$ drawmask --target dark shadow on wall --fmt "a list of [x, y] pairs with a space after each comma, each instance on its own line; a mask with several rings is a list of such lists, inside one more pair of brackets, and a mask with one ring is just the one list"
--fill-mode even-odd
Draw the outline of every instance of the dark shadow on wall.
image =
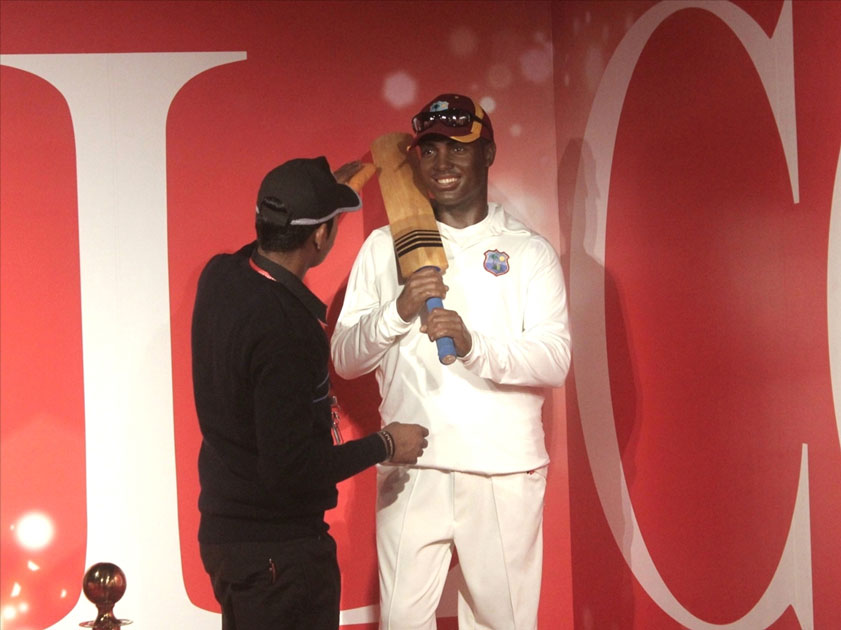
[[[339, 484], [339, 505], [343, 514], [343, 519], [336, 510], [328, 514], [328, 521], [339, 546], [339, 557], [342, 576], [342, 609], [378, 604], [379, 599], [375, 526], [376, 508], [376, 470], [372, 467]], [[382, 428], [379, 408], [382, 398], [373, 372], [351, 380], [344, 379], [337, 374], [331, 361], [329, 366], [331, 383], [340, 408], [340, 429], [345, 440], [363, 437]], [[362, 217], [364, 238], [368, 237], [372, 231], [389, 223], [376, 175], [370, 178], [360, 192], [363, 202]], [[326, 332], [328, 339], [332, 337], [346, 294], [349, 274], [346, 274], [332, 301], [328, 306]], [[372, 163], [372, 154], [368, 152], [359, 158], [363, 162]], [[363, 625], [360, 630], [366, 630], [369, 626]]]
[[[614, 427], [628, 487], [632, 487], [634, 474], [632, 443], [637, 432], [640, 395], [633, 365], [633, 347], [625, 324], [623, 296], [608, 268], [591, 255], [593, 243], [583, 242], [591, 230], [578, 231], [585, 236], [570, 236], [570, 244], [562, 254], [562, 264], [568, 275], [573, 273], [579, 290], [570, 294], [571, 331], [573, 344], [573, 366], [567, 381], [567, 419], [570, 490], [570, 516], [574, 627], [581, 630], [599, 630], [603, 628], [633, 628], [634, 619], [633, 577], [612, 534], [595, 481], [592, 467], [596, 458], [610, 456], [591, 444], [589, 456], [585, 436], [585, 423], [594, 421], [581, 415], [575, 371], [576, 357], [592, 346], [584, 335], [591, 334], [585, 326], [576, 327], [575, 322], [586, 322], [604, 309], [608, 365], [603, 367], [610, 374], [610, 397], [613, 409]], [[609, 192], [596, 189], [594, 156], [581, 139], [575, 139], [566, 146], [558, 169], [559, 197], [559, 222], [562, 232], [573, 235], [573, 221], [592, 221], [595, 200]], [[613, 523], [622, 532], [620, 544], [626, 549], [631, 546], [631, 522]], [[606, 501], [619, 504], [621, 495], [621, 485], [601, 488]]]
[[[375, 533], [376, 495], [376, 473], [372, 467], [339, 484], [339, 504], [342, 508], [343, 518], [335, 511], [328, 513], [328, 521], [339, 546], [339, 555], [342, 577], [343, 609], [375, 604], [379, 601]], [[381, 399], [373, 372], [352, 380], [347, 380], [337, 375], [331, 361], [330, 368], [330, 378], [340, 409], [340, 430], [345, 441], [365, 436], [380, 429], [380, 417], [378, 409]], [[326, 332], [328, 339], [332, 336], [343, 304], [347, 286], [346, 277], [328, 308]]]

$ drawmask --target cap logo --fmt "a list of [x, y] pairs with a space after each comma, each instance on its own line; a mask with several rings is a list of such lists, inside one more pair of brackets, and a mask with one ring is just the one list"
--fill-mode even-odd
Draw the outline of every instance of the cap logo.
[[445, 111], [450, 109], [449, 103], [446, 101], [436, 101], [429, 107], [429, 111], [432, 112]]
[[484, 255], [484, 269], [495, 276], [499, 276], [505, 274], [510, 270], [509, 257], [507, 253], [496, 250], [487, 250]]

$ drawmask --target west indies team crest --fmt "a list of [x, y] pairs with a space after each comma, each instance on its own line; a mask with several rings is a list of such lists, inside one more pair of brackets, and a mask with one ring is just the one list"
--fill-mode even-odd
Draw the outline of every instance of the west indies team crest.
[[509, 263], [509, 257], [507, 253], [496, 250], [489, 250], [485, 252], [484, 265], [485, 270], [496, 276], [502, 275], [508, 272], [510, 268]]

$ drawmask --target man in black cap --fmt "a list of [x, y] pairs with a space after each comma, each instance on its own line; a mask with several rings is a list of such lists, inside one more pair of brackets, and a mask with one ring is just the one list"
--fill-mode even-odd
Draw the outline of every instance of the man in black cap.
[[[433, 268], [421, 269], [408, 278], [398, 277], [390, 228], [376, 229], [363, 244], [349, 278], [344, 304], [331, 341], [334, 364], [339, 375], [349, 379], [375, 369], [383, 400], [380, 410], [384, 421], [409, 416], [430, 430], [430, 445], [416, 465], [378, 467], [377, 537], [380, 584], [380, 630], [434, 630], [436, 611], [455, 547], [464, 581], [459, 591], [459, 627], [489, 630], [535, 630], [542, 573], [542, 513], [548, 460], [541, 417], [542, 387], [562, 385], [570, 363], [570, 344], [563, 273], [553, 246], [488, 198], [488, 172], [497, 152], [488, 113], [474, 100], [460, 94], [442, 94], [425, 105], [412, 121], [419, 160], [418, 177], [429, 192], [449, 266], [444, 276]], [[439, 362], [433, 339], [452, 337], [459, 360], [445, 366]], [[428, 297], [444, 298], [444, 307], [427, 312], [424, 305]]]
[[323, 328], [327, 307], [301, 282], [307, 270], [323, 262], [336, 238], [338, 214], [361, 208], [359, 196], [345, 183], [361, 165], [352, 162], [332, 174], [325, 158], [290, 160], [268, 173], [258, 191], [256, 224], [257, 240], [233, 254], [218, 254], [208, 262], [199, 280], [192, 325], [192, 352], [195, 401], [203, 439], [198, 463], [201, 483], [199, 540], [202, 559], [221, 607], [223, 630], [261, 630], [265, 629], [336, 630], [339, 624], [340, 581], [335, 542], [329, 534], [323, 513], [337, 504], [336, 483], [378, 462], [412, 463], [426, 447], [426, 429], [414, 424], [391, 423], [377, 433], [342, 444], [334, 419], [328, 371], [329, 347]]

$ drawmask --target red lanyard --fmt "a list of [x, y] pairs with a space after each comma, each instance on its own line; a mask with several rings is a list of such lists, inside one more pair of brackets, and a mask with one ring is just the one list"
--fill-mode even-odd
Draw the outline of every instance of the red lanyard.
[[252, 258], [249, 258], [249, 263], [252, 268], [257, 272], [265, 277], [270, 278], [273, 282], [277, 280], [267, 271], [259, 267]]

